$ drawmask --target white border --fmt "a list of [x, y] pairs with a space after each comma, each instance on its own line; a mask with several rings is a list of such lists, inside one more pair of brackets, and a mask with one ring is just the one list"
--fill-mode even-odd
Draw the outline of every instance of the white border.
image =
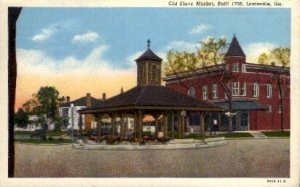
[[[300, 179], [299, 176], [300, 170], [299, 164], [300, 140], [299, 136], [300, 108], [300, 46], [300, 0], [278, 0], [275, 2], [280, 2], [284, 5], [277, 8], [290, 8], [292, 9], [291, 58], [291, 139], [291, 150], [290, 179], [287, 179], [287, 183], [283, 183], [274, 184], [266, 182], [266, 178], [57, 178], [7, 178], [7, 167], [8, 131], [7, 127], [8, 121], [8, 97], [7, 78], [8, 74], [7, 69], [8, 50], [7, 33], [8, 28], [7, 21], [7, 6], [38, 7], [91, 7], [156, 7], [185, 8], [181, 6], [174, 7], [168, 5], [169, 0], [162, 0], [158, 1], [152, 0], [140, 1], [142, 0], [126, 1], [121, 0], [115, 1], [103, 0], [105, 1], [85, 0], [54, 0], [50, 2], [47, 0], [2, 0], [0, 3], [0, 55], [0, 83], [1, 87], [0, 92], [0, 186], [78, 186], [114, 186], [118, 185], [123, 186], [197, 186], [252, 186], [262, 186], [266, 187], [271, 186], [289, 186], [298, 187]], [[195, 6], [186, 8], [212, 8], [210, 7], [198, 7]], [[266, 0], [263, 2], [269, 2], [273, 4], [275, 0]], [[261, 2], [258, 0], [248, 0], [248, 2]], [[198, 0], [184, 0], [187, 2], [195, 2]], [[216, 8], [234, 8], [231, 6], [226, 7], [213, 7]], [[251, 8], [251, 6], [246, 6], [236, 8]], [[208, 1], [217, 3], [219, 1], [213, 0]], [[229, 0], [229, 4], [235, 1]]]

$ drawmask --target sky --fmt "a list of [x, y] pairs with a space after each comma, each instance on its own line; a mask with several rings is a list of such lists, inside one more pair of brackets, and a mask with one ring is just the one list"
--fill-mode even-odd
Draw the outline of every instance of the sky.
[[251, 8], [232, 9], [234, 8], [209, 8], [32, 8], [28, 7], [23, 8], [17, 23], [17, 54], [18, 70], [16, 100], [16, 108], [19, 107], [43, 86], [54, 86], [60, 92], [60, 96], [70, 96], [74, 100], [89, 93], [94, 97], [99, 98], [104, 91], [108, 97], [118, 94], [123, 86], [124, 91], [136, 86], [136, 65], [134, 59], [138, 58], [147, 48], [146, 41], [151, 40], [151, 49], [159, 56], [164, 59], [168, 50], [185, 50], [192, 51], [201, 46], [198, 42], [210, 36], [219, 37], [225, 36], [230, 42], [235, 33], [247, 57], [247, 62], [256, 63], [258, 55], [276, 47], [290, 47], [291, 19], [290, 9], [284, 8], [277, 9]]

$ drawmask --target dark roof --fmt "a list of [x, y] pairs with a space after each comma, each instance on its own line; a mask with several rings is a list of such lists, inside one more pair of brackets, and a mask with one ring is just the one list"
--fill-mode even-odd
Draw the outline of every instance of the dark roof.
[[[71, 103], [73, 103], [75, 107], [76, 106], [86, 106], [87, 104], [87, 97], [85, 96], [86, 97], [82, 97], [78, 99], [71, 101], [70, 102], [61, 104], [60, 108], [61, 107], [70, 107]], [[96, 106], [98, 104], [102, 102], [102, 100], [94, 98], [95, 97], [91, 97], [91, 104], [92, 106]]]
[[160, 62], [163, 60], [155, 54], [149, 47], [140, 57], [135, 60], [137, 62], [148, 60], [158, 61]]
[[235, 35], [234, 35], [229, 47], [228, 51], [226, 52], [225, 57], [236, 56], [245, 57], [245, 55]]
[[[241, 100], [237, 101], [232, 101], [232, 110], [266, 110], [269, 108], [265, 105], [260, 104], [255, 101], [247, 100]], [[220, 102], [213, 102], [217, 105], [223, 108], [228, 110], [228, 105], [229, 107], [228, 101], [224, 101]]]
[[179, 107], [186, 108], [219, 110], [220, 111], [223, 109], [211, 103], [199, 100], [193, 97], [180, 93], [169, 88], [164, 86], [158, 85], [141, 85], [131, 89], [126, 92], [120, 94], [104, 101], [100, 103], [96, 106], [82, 110], [104, 109], [109, 108], [116, 108], [132, 106], [141, 106], [145, 107], [149, 106], [154, 107]]

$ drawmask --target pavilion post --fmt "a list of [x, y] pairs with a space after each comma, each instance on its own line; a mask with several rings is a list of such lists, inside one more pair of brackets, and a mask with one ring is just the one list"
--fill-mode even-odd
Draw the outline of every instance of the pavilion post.
[[141, 110], [139, 110], [138, 113], [138, 125], [137, 123], [138, 129], [137, 127], [138, 133], [138, 138], [141, 138], [142, 136], [143, 124], [142, 119], [143, 121], [143, 114]]
[[174, 111], [172, 111], [171, 114], [171, 130], [172, 138], [176, 137], [175, 136], [174, 134], [175, 128], [174, 113]]
[[178, 132], [179, 138], [182, 138], [182, 117], [180, 111], [177, 112], [178, 126], [177, 130]]
[[98, 115], [96, 115], [97, 123], [97, 142], [99, 143], [101, 140], [101, 129], [102, 123], [101, 118], [102, 120], [102, 115], [100, 114]]
[[134, 130], [133, 134], [134, 138], [137, 138], [137, 128], [138, 124], [137, 126], [138, 120], [138, 116], [136, 112], [133, 113], [134, 119]]
[[205, 127], [205, 112], [200, 112], [200, 121], [201, 133], [202, 139], [204, 139]]
[[81, 134], [82, 130], [82, 125], [83, 127], [82, 118], [82, 114], [79, 114], [79, 130]]
[[166, 135], [164, 135], [167, 139], [168, 135], [168, 112], [165, 112], [164, 115], [164, 134]]
[[116, 114], [114, 113], [112, 113], [111, 118], [112, 132], [112, 136], [115, 136], [116, 134]]
[[152, 116], [155, 118], [155, 137], [158, 137], [158, 128], [159, 124], [158, 123], [158, 119], [159, 115], [156, 114]]
[[125, 126], [124, 119], [124, 115], [122, 112], [120, 115], [120, 122], [121, 134], [121, 138], [124, 138], [125, 136]]

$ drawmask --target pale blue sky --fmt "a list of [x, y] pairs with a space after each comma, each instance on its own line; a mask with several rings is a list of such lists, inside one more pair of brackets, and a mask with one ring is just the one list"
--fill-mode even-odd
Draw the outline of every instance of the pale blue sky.
[[184, 8], [75, 8], [23, 8], [23, 9], [18, 21], [17, 40], [17, 48], [27, 50], [36, 50], [43, 53], [45, 56], [58, 61], [70, 57], [80, 61], [88, 57], [95, 48], [102, 46], [107, 46], [101, 53], [101, 61], [94, 63], [108, 63], [111, 67], [124, 69], [130, 66], [128, 58], [146, 49], [146, 41], [149, 37], [152, 40], [151, 47], [157, 53], [162, 54], [173, 47], [181, 49], [189, 48], [199, 41], [209, 36], [225, 36], [230, 40], [235, 32], [242, 47], [248, 53], [254, 50], [248, 48], [252, 45], [259, 44], [266, 46], [279, 46], [290, 47], [290, 9], [266, 9], [262, 8], [250, 9], [240, 9]]

